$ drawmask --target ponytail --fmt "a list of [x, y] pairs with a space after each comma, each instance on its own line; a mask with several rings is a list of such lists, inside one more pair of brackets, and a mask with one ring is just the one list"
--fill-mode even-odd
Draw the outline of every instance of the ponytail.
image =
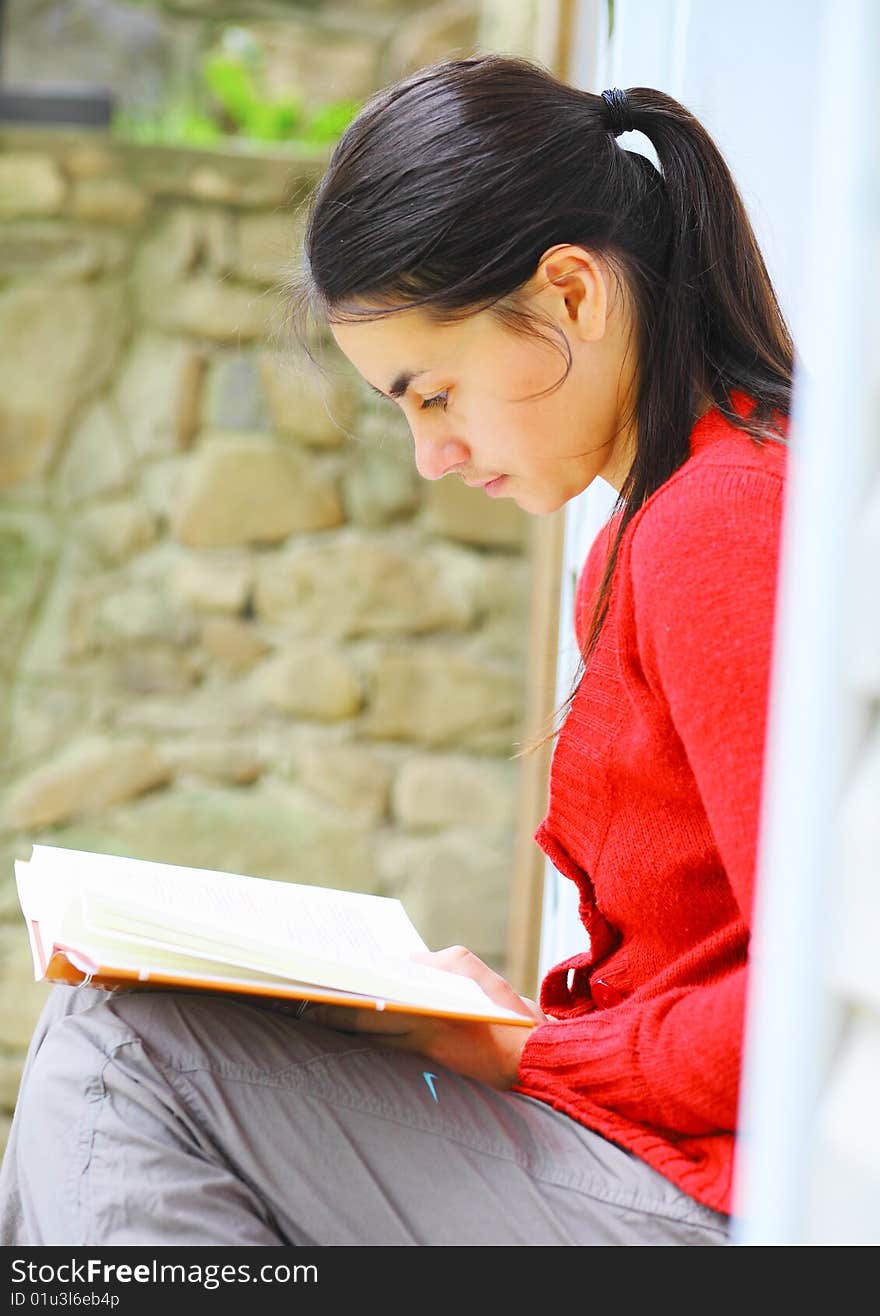
[[[608, 129], [614, 136], [625, 130], [640, 130], [654, 147], [659, 163], [668, 218], [668, 242], [660, 264], [630, 263], [628, 271], [636, 303], [641, 367], [637, 406], [637, 451], [614, 508], [615, 528], [583, 654], [585, 662], [595, 645], [607, 611], [609, 593], [623, 531], [643, 504], [687, 460], [697, 397], [701, 391], [733, 425], [745, 431], [757, 442], [784, 437], [777, 418], [789, 415], [794, 367], [793, 343], [738, 189], [720, 152], [700, 122], [676, 100], [653, 88], [638, 87], [603, 93]], [[753, 400], [752, 410], [744, 418], [734, 406], [730, 393], [740, 389]], [[656, 170], [644, 157], [627, 152], [636, 168]]]

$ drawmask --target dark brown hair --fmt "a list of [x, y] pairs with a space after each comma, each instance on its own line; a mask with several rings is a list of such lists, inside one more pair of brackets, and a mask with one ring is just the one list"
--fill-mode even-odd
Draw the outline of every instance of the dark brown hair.
[[[509, 328], [556, 340], [567, 365], [558, 388], [571, 370], [571, 351], [563, 333], [535, 317], [521, 291], [549, 247], [559, 243], [579, 244], [605, 259], [625, 286], [633, 305], [638, 366], [634, 413], [637, 450], [615, 507], [616, 527], [582, 658], [588, 660], [604, 620], [621, 535], [640, 507], [685, 462], [700, 397], [711, 398], [721, 413], [758, 442], [782, 437], [777, 417], [789, 415], [795, 354], [791, 338], [736, 184], [710, 135], [685, 107], [659, 90], [634, 86], [626, 91], [633, 128], [646, 135], [655, 150], [660, 170], [645, 155], [621, 148], [609, 127], [608, 108], [601, 96], [566, 84], [540, 65], [522, 58], [489, 54], [437, 62], [376, 93], [341, 137], [310, 202], [306, 219], [302, 272], [292, 287], [292, 324], [310, 357], [305, 322], [310, 313], [333, 320], [374, 318], [417, 307], [444, 323], [487, 309]], [[743, 418], [731, 403], [732, 390], [744, 391], [755, 405]]]

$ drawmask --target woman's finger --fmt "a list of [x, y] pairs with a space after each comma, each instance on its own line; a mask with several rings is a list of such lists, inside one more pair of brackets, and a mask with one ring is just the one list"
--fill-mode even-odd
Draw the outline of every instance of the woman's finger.
[[543, 1013], [536, 1003], [520, 996], [504, 978], [464, 946], [456, 945], [436, 951], [412, 951], [412, 959], [430, 966], [472, 978], [495, 1004], [532, 1018], [543, 1020]]

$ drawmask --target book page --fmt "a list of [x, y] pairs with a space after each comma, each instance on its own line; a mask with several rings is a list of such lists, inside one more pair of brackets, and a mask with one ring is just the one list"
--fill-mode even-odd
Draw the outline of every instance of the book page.
[[371, 963], [391, 953], [403, 956], [425, 944], [397, 899], [329, 888], [50, 847], [35, 845], [31, 866], [56, 896], [64, 874], [76, 878], [91, 907], [117, 919], [121, 930], [130, 925], [203, 935], [216, 932], [238, 944], [306, 951], [324, 958]]

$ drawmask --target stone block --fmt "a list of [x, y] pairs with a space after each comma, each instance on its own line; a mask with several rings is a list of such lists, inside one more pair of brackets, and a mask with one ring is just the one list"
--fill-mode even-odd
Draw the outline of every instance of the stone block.
[[193, 784], [150, 795], [52, 832], [52, 844], [273, 879], [365, 891], [377, 890], [373, 834], [368, 827], [319, 802], [301, 787], [263, 777], [257, 784], [241, 787]]
[[74, 180], [81, 180], [101, 178], [115, 171], [119, 166], [114, 154], [103, 145], [83, 139], [75, 141], [63, 156], [63, 164], [65, 173]]
[[182, 694], [190, 690], [201, 676], [197, 658], [192, 654], [160, 647], [144, 647], [110, 658], [113, 688], [129, 696], [156, 692], [174, 694]]
[[266, 293], [258, 294], [251, 288], [225, 282], [208, 275], [195, 275], [167, 287], [152, 286], [142, 289], [139, 303], [142, 316], [147, 322], [164, 331], [190, 335], [216, 343], [232, 345], [264, 339], [271, 331], [277, 309]]
[[430, 533], [465, 543], [494, 548], [520, 549], [524, 545], [527, 527], [526, 514], [510, 499], [490, 500], [481, 490], [470, 488], [457, 479], [448, 477], [431, 483], [424, 495], [424, 527]]
[[175, 779], [187, 788], [199, 782], [218, 783], [233, 786], [249, 785], [257, 781], [270, 765], [259, 748], [232, 737], [200, 741], [189, 739], [171, 742], [163, 746], [163, 752], [174, 772]]
[[269, 411], [262, 381], [258, 355], [253, 352], [219, 352], [214, 355], [207, 370], [202, 407], [202, 422], [207, 428], [261, 431], [270, 429]]
[[256, 699], [293, 716], [301, 718], [331, 721], [352, 717], [360, 711], [363, 698], [362, 685], [356, 670], [341, 651], [325, 644], [306, 641], [302, 642], [269, 659], [253, 671], [249, 681], [249, 689]]
[[69, 611], [68, 650], [73, 657], [139, 647], [146, 643], [157, 643], [181, 648], [194, 641], [199, 630], [194, 615], [153, 581], [104, 578], [85, 583], [74, 594]]
[[239, 551], [219, 548], [182, 552], [177, 555], [169, 574], [168, 585], [171, 595], [198, 612], [241, 613], [252, 591], [255, 572], [255, 565], [250, 555]]
[[130, 447], [124, 442], [117, 413], [106, 401], [100, 400], [90, 407], [75, 428], [67, 444], [53, 480], [53, 485], [60, 504], [69, 507], [98, 496], [123, 490], [133, 475], [133, 455]]
[[374, 825], [384, 822], [388, 812], [390, 768], [379, 754], [359, 746], [346, 743], [339, 745], [307, 745], [297, 755], [297, 770], [300, 781], [313, 793], [340, 809], [346, 816]]
[[453, 945], [463, 944], [502, 973], [506, 946], [509, 900], [513, 866], [513, 841], [510, 831], [495, 832], [474, 828], [462, 828], [426, 837], [386, 836], [379, 842], [379, 872], [389, 890], [399, 897], [430, 948], [437, 950]]
[[83, 510], [78, 516], [77, 529], [81, 540], [103, 566], [116, 566], [153, 544], [158, 532], [156, 517], [135, 499], [109, 500]]
[[224, 680], [222, 673], [216, 672], [212, 679], [194, 687], [184, 699], [160, 693], [149, 694], [135, 700], [123, 700], [114, 712], [114, 724], [123, 735], [144, 738], [159, 746], [167, 739], [189, 738], [194, 742], [248, 733], [258, 726], [261, 730], [272, 725], [273, 719], [269, 711], [263, 711], [261, 720], [255, 701], [240, 684]]
[[234, 273], [239, 279], [265, 286], [279, 286], [288, 277], [303, 242], [303, 224], [299, 217], [286, 212], [270, 212], [263, 214], [242, 215], [237, 221], [237, 251], [234, 263]]
[[39, 513], [13, 508], [1, 508], [0, 513], [0, 627], [0, 672], [9, 673], [13, 670], [15, 657], [23, 641], [41, 593], [47, 585], [57, 555], [57, 531], [49, 518]]
[[365, 450], [381, 450], [395, 455], [402, 461], [407, 461], [415, 472], [411, 430], [401, 410], [393, 404], [379, 398], [370, 388], [364, 379], [337, 350], [330, 354], [331, 376], [351, 389], [357, 410], [355, 438], [359, 446]]
[[162, 528], [168, 525], [188, 458], [184, 453], [174, 455], [157, 458], [145, 464], [141, 472], [140, 492], [148, 509]]
[[269, 645], [252, 623], [238, 618], [225, 616], [213, 616], [206, 619], [201, 629], [200, 644], [208, 656], [232, 672], [243, 672], [249, 670], [269, 650]]
[[372, 94], [378, 84], [378, 42], [371, 34], [297, 21], [289, 16], [280, 21], [251, 22], [245, 28], [261, 52], [267, 94], [279, 96], [289, 93], [292, 86], [312, 106], [339, 100], [362, 100]]
[[393, 648], [380, 654], [374, 667], [364, 731], [374, 739], [410, 741], [440, 747], [463, 747], [496, 754], [511, 752], [521, 724], [523, 695], [521, 680], [505, 665], [437, 643], [431, 647]]
[[75, 227], [62, 220], [32, 220], [23, 222], [4, 224], [0, 244], [0, 278], [31, 279], [40, 283], [85, 281], [118, 269], [124, 264], [128, 254], [128, 240], [124, 233]]
[[230, 273], [234, 264], [236, 251], [234, 226], [231, 217], [222, 210], [188, 206], [177, 206], [165, 213], [163, 219], [151, 230], [139, 250], [134, 270], [135, 280], [146, 296], [151, 288], [159, 295], [163, 295], [179, 281], [197, 273], [222, 277]]
[[474, 612], [467, 586], [445, 557], [408, 534], [376, 536], [348, 530], [324, 544], [301, 544], [260, 561], [254, 603], [258, 615], [269, 621], [282, 622], [296, 634], [316, 633], [345, 637], [423, 633], [441, 629], [466, 630]]
[[49, 700], [47, 685], [59, 686], [59, 675], [66, 670], [72, 654], [72, 620], [73, 606], [77, 591], [82, 590], [89, 567], [89, 560], [76, 537], [58, 537], [51, 571], [46, 575], [37, 607], [31, 610], [15, 672], [16, 679], [27, 683], [33, 681]]
[[383, 447], [363, 445], [353, 446], [342, 481], [342, 496], [348, 520], [353, 524], [373, 528], [411, 517], [419, 508], [421, 496], [421, 481], [414, 466], [409, 450], [397, 445], [389, 444]]
[[333, 481], [303, 455], [262, 435], [232, 433], [206, 436], [190, 457], [172, 514], [171, 529], [179, 542], [194, 547], [220, 547], [281, 540], [295, 532], [328, 528], [340, 524], [344, 514]]
[[392, 790], [392, 815], [405, 826], [416, 828], [434, 828], [465, 825], [514, 830], [517, 803], [518, 771], [515, 762], [457, 755], [413, 755], [403, 762], [395, 777]]
[[233, 345], [266, 337], [279, 310], [270, 294], [228, 280], [236, 259], [235, 235], [230, 217], [223, 212], [180, 208], [173, 211], [139, 251], [134, 272], [134, 286], [140, 314], [149, 324], [172, 333], [185, 333], [213, 342]]
[[17, 922], [21, 917], [21, 911], [11, 867], [8, 874], [0, 875], [0, 923], [11, 922]]
[[296, 153], [287, 148], [275, 153], [218, 152], [213, 148], [202, 149], [173, 146], [138, 147], [137, 154], [130, 157], [133, 179], [154, 198], [219, 204], [223, 206], [255, 209], [288, 205], [294, 185], [303, 181], [314, 184], [326, 166], [324, 151]]
[[0, 218], [12, 219], [27, 216], [42, 216], [55, 214], [61, 207], [66, 191], [65, 181], [53, 159], [49, 156], [31, 152], [12, 152], [0, 156]]
[[354, 414], [354, 398], [346, 380], [321, 373], [310, 363], [295, 364], [286, 357], [266, 353], [261, 362], [262, 377], [273, 427], [279, 434], [316, 447], [337, 447], [345, 443], [352, 426]]
[[197, 200], [224, 205], [233, 205], [242, 201], [241, 188], [237, 180], [231, 177], [228, 172], [208, 164], [203, 164], [194, 169], [189, 179], [188, 195]]
[[57, 756], [15, 784], [7, 795], [0, 816], [3, 826], [15, 829], [32, 828], [53, 825], [84, 813], [92, 813], [167, 783], [170, 779], [169, 766], [151, 746], [144, 742], [113, 740], [99, 736], [81, 738]]
[[[99, 390], [114, 368], [124, 325], [124, 306], [120, 289], [112, 284], [93, 289], [79, 284], [54, 286], [23, 284], [0, 293], [0, 342], [15, 343], [17, 351], [0, 356], [0, 488], [42, 473], [52, 457], [67, 420], [84, 397]], [[46, 370], [51, 361], [52, 388], [46, 388]]]
[[143, 192], [124, 179], [118, 178], [93, 178], [83, 180], [75, 184], [70, 203], [70, 210], [75, 218], [105, 224], [125, 226], [135, 224], [143, 217], [148, 205], [148, 198]]
[[385, 55], [385, 67], [392, 80], [404, 77], [438, 60], [470, 54], [476, 50], [480, 34], [480, 23], [483, 6], [475, 0], [440, 0], [420, 14], [409, 14], [405, 23], [401, 24]]
[[479, 621], [481, 643], [486, 652], [511, 661], [523, 668], [526, 660], [530, 622], [532, 567], [529, 557], [504, 554], [481, 555], [474, 574], [474, 592]]
[[143, 333], [135, 339], [125, 359], [115, 391], [114, 399], [127, 441], [138, 457], [151, 459], [186, 448], [190, 437], [192, 404], [190, 396], [194, 377], [198, 376], [201, 355], [191, 344], [153, 333]]
[[16, 860], [28, 861], [32, 852], [32, 842], [26, 834], [16, 835], [7, 833], [5, 839], [0, 842], [0, 923], [9, 923], [21, 928], [22, 913], [15, 880], [14, 865]]
[[7, 761], [22, 772], [40, 765], [56, 753], [58, 745], [81, 735], [89, 716], [89, 695], [77, 684], [68, 684], [57, 668], [36, 674], [18, 677], [11, 683], [9, 707], [9, 735], [6, 749]]

